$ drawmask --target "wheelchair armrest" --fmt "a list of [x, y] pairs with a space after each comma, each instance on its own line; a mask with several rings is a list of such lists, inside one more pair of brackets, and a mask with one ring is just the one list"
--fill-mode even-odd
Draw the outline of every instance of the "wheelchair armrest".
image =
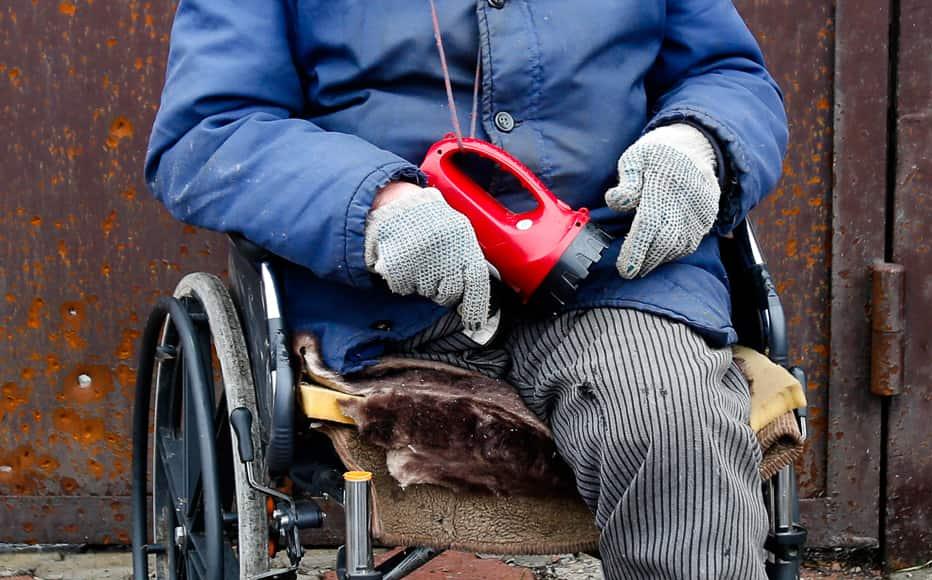
[[254, 264], [264, 261], [268, 261], [273, 257], [272, 253], [249, 240], [240, 234], [236, 233], [229, 233], [228, 237], [236, 251], [240, 253], [246, 259]]
[[762, 302], [761, 321], [764, 328], [762, 333], [766, 343], [766, 352], [772, 361], [784, 367], [788, 367], [788, 345], [785, 315], [782, 304], [768, 269], [765, 264], [756, 265], [750, 272]]
[[296, 380], [290, 355], [291, 336], [282, 312], [282, 299], [276, 272], [281, 262], [274, 254], [260, 247], [238, 234], [230, 234], [229, 269], [233, 297], [241, 317], [256, 388], [258, 415], [268, 470], [272, 475], [285, 474], [290, 467], [293, 455], [295, 395]]
[[[786, 367], [788, 363], [788, 345], [785, 312], [750, 223], [746, 219], [737, 226], [731, 239], [722, 241], [723, 259], [733, 284], [734, 318], [745, 317], [749, 320], [735, 320], [741, 342], [766, 353], [776, 363]], [[743, 288], [736, 288], [739, 283]]]

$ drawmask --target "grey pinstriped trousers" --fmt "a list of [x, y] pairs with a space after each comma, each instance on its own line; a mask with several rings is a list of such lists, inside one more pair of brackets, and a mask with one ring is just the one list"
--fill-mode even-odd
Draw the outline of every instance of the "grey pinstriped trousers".
[[748, 422], [750, 400], [747, 383], [732, 361], [731, 349], [712, 349], [687, 326], [658, 316], [627, 309], [599, 308], [570, 312], [554, 319], [514, 325], [499, 348], [480, 348], [457, 332], [458, 320], [446, 319], [401, 346], [405, 354], [447, 362], [504, 378], [514, 384], [530, 409], [550, 424], [560, 453], [574, 471], [580, 495], [592, 510], [601, 533], [600, 550], [606, 579], [765, 580], [762, 548], [768, 526], [758, 473], [761, 451]]

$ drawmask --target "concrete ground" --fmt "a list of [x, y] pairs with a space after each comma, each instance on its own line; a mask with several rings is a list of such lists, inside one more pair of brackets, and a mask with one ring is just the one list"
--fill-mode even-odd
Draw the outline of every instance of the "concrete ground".
[[[599, 562], [590, 556], [580, 555], [502, 557], [470, 554], [459, 552], [447, 552], [436, 558], [425, 567], [408, 577], [412, 580], [602, 580]], [[85, 552], [69, 551], [65, 546], [37, 549], [8, 546], [0, 549], [0, 577], [6, 580], [125, 580], [132, 578], [130, 553], [117, 551]], [[330, 568], [333, 564], [333, 552], [328, 550], [311, 550], [305, 554], [298, 580], [333, 580], [335, 576]], [[804, 579], [843, 580], [856, 580], [883, 577], [878, 573], [858, 568], [845, 570], [837, 563], [823, 563], [818, 567], [806, 568]], [[932, 564], [918, 570], [899, 572], [888, 577], [897, 580], [932, 580]]]

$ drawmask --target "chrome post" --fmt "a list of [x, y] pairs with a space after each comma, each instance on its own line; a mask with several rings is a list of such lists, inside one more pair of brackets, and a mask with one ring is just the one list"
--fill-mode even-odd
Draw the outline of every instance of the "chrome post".
[[381, 574], [374, 569], [370, 530], [370, 515], [371, 511], [370, 498], [370, 489], [372, 474], [364, 471], [351, 471], [344, 474], [345, 487], [344, 496], [344, 503], [346, 522], [346, 541], [345, 545], [346, 573], [347, 580], [381, 578]]
[[791, 494], [793, 490], [791, 478], [792, 474], [792, 467], [788, 466], [779, 471], [777, 477], [778, 485], [776, 503], [776, 508], [777, 512], [776, 517], [778, 530], [783, 530], [791, 528], [795, 522], [793, 521], [792, 500]]

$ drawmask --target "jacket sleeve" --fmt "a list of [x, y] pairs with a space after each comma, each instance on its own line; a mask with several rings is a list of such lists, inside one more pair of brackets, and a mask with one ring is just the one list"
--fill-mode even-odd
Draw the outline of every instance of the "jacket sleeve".
[[723, 152], [728, 183], [724, 187], [716, 229], [719, 234], [728, 234], [768, 192], [774, 188], [780, 176], [787, 142], [787, 122], [780, 90], [766, 69], [760, 48], [730, 0], [667, 0], [664, 40], [658, 56], [646, 80], [646, 87], [651, 104], [651, 117], [645, 131], [667, 124], [685, 122], [696, 125], [715, 140], [719, 150]]
[[305, 110], [303, 78], [295, 64], [289, 0], [181, 0], [172, 30], [166, 82], [147, 153], [145, 173], [150, 188], [178, 220], [213, 230], [238, 233], [277, 254], [312, 271], [317, 276], [360, 287], [372, 285], [363, 257], [365, 219], [376, 191], [390, 179], [422, 179], [416, 167], [400, 157], [352, 135], [326, 131], [299, 116]]

